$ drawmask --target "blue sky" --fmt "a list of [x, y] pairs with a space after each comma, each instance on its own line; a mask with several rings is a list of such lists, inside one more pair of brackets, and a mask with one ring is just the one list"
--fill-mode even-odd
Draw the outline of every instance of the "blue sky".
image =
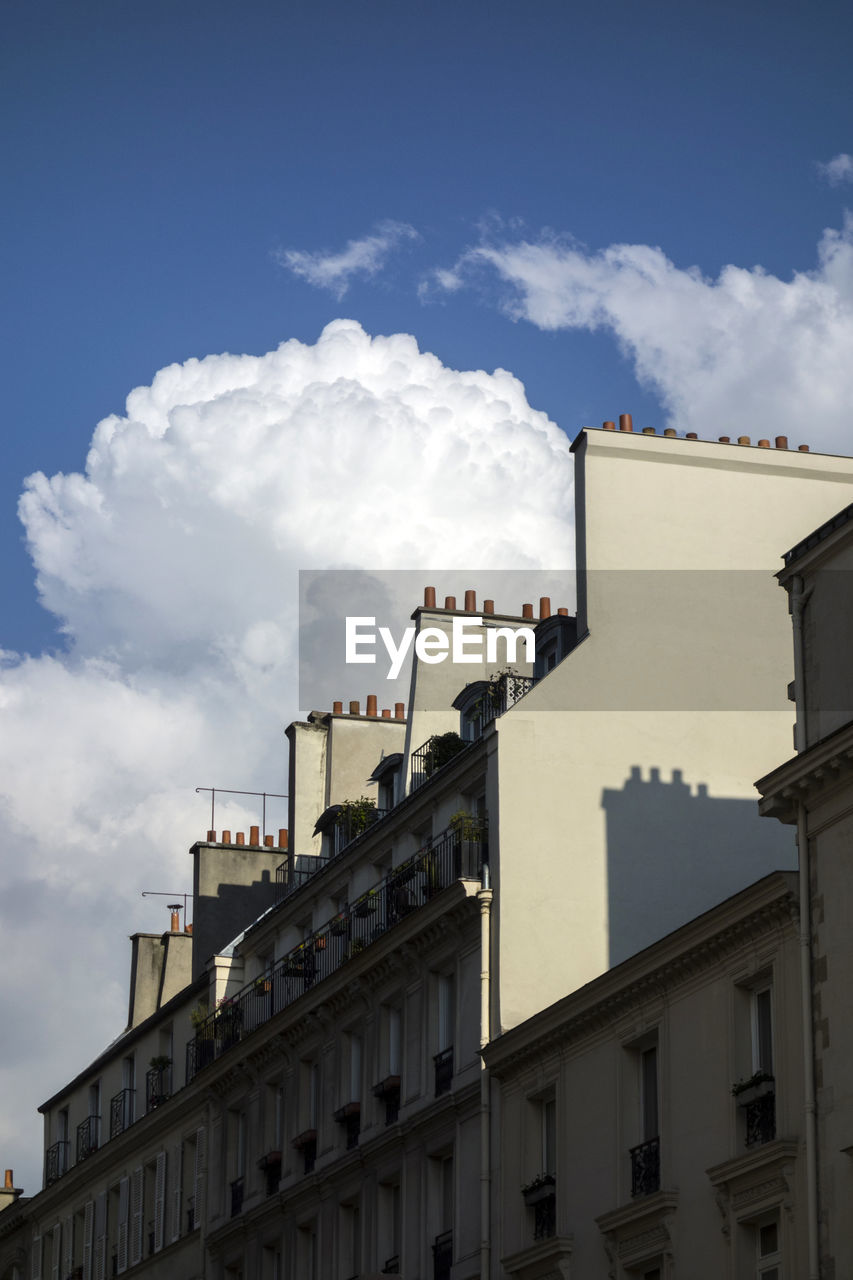
[[[785, 434], [816, 449], [850, 453], [853, 394], [853, 127], [849, 78], [852, 12], [842, 3], [429, 3], [26, 2], [9, 0], [2, 11], [4, 370], [0, 671], [0, 925], [5, 943], [0, 1025], [12, 1029], [0, 1069], [0, 1150], [29, 1192], [40, 1182], [39, 1104], [113, 1039], [126, 1017], [126, 935], [165, 927], [163, 910], [140, 892], [188, 888], [187, 848], [208, 829], [202, 785], [282, 792], [287, 769], [281, 727], [296, 715], [294, 613], [299, 569], [563, 569], [572, 561], [570, 440], [579, 428], [631, 410], [636, 424], [756, 438]], [[217, 820], [237, 831], [258, 820], [234, 799]], [[436, 578], [439, 597], [458, 588]]]
[[[127, 393], [170, 362], [221, 351], [262, 353], [290, 336], [313, 342], [328, 319], [352, 315], [371, 333], [409, 332], [454, 369], [508, 367], [524, 382], [530, 400], [568, 432], [628, 408], [653, 423], [662, 419], [653, 389], [641, 389], [612, 335], [599, 332], [547, 333], [502, 315], [485, 289], [423, 304], [416, 291], [423, 272], [452, 264], [486, 219], [519, 220], [528, 236], [548, 227], [595, 250], [620, 242], [658, 245], [673, 262], [715, 276], [724, 265], [760, 266], [784, 279], [813, 267], [820, 231], [840, 224], [846, 189], [821, 180], [815, 165], [852, 147], [849, 85], [850, 11], [842, 4], [529, 3], [350, 4], [89, 3], [76, 4], [6, 5], [2, 87], [6, 123], [4, 274], [7, 295], [6, 452], [0, 496], [0, 534], [4, 543], [5, 646], [37, 652], [54, 634], [50, 616], [38, 607], [14, 507], [24, 476], [33, 471], [80, 470], [95, 422], [122, 409]], [[337, 250], [388, 218], [412, 225], [419, 233], [377, 278], [355, 280], [341, 301], [286, 272], [274, 259], [279, 249]]]

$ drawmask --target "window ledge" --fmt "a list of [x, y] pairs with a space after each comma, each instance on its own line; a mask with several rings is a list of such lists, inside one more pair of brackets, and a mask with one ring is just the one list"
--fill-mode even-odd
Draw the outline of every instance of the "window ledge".
[[557, 1235], [536, 1242], [531, 1246], [501, 1259], [502, 1267], [513, 1280], [546, 1280], [556, 1274], [569, 1274], [568, 1267], [571, 1261], [574, 1240], [573, 1236]]
[[596, 1223], [604, 1237], [606, 1250], [611, 1258], [617, 1258], [622, 1265], [629, 1267], [666, 1256], [672, 1251], [670, 1221], [677, 1208], [678, 1196], [676, 1191], [661, 1191], [644, 1196], [596, 1218]]
[[777, 1139], [750, 1148], [747, 1152], [707, 1169], [706, 1173], [715, 1191], [718, 1206], [725, 1219], [731, 1212], [737, 1221], [790, 1202], [794, 1191], [794, 1167], [799, 1147], [798, 1141], [793, 1139]]

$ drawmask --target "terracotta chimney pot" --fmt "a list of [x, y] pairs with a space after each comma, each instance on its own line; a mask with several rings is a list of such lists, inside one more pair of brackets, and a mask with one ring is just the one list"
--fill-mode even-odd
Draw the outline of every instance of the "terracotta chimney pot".
[[279, 829], [278, 836], [278, 848], [285, 850], [288, 848], [288, 829]]
[[476, 612], [476, 590], [465, 590], [465, 612]]
[[522, 606], [522, 618], [527, 619], [533, 619], [533, 607], [532, 603], [524, 603]]
[[391, 718], [391, 712], [389, 708], [384, 708], [381, 712], [381, 718], [386, 719]]
[[483, 603], [483, 613], [487, 615], [493, 615], [495, 611], [494, 600], [490, 599], [486, 599]]
[[615, 431], [616, 427], [615, 422], [611, 421], [604, 421], [602, 425], [604, 430]]
[[375, 717], [378, 715], [377, 704], [377, 695], [367, 695], [366, 715], [369, 717]]
[[541, 597], [539, 603], [539, 616], [541, 620], [548, 619], [551, 615], [551, 601], [549, 597]]
[[208, 830], [207, 835], [207, 841], [210, 843], [216, 843], [216, 830]]
[[626, 432], [633, 432], [632, 414], [621, 414], [619, 417], [619, 430]]
[[775, 437], [775, 447], [778, 449], [788, 450], [788, 437], [783, 435]]
[[758, 447], [765, 448], [770, 448], [770, 443], [768, 439], [759, 439], [757, 443]]
[[436, 600], [436, 596], [435, 587], [431, 586], [427, 586], [424, 590], [424, 607], [429, 608], [435, 608]]
[[558, 616], [568, 616], [569, 612], [567, 607], [559, 607], [557, 611]]
[[675, 428], [666, 428], [663, 433], [665, 437], [670, 438], [676, 437], [677, 433]]
[[14, 1190], [13, 1170], [9, 1169], [5, 1169], [5, 1190]]
[[231, 830], [223, 830], [222, 835], [222, 844], [231, 844]]
[[271, 848], [274, 846], [274, 837], [271, 833], [264, 836], [264, 846]]
[[245, 833], [241, 831], [236, 833], [236, 838], [235, 843], [239, 846], [245, 846]]
[[256, 846], [260, 844], [260, 839], [259, 826], [250, 826], [250, 833], [249, 842], [252, 846]]
[[651, 435], [655, 435], [657, 430], [653, 427], [647, 427], [642, 429], [642, 434]]
[[698, 440], [698, 435], [694, 432], [688, 432], [685, 436], [686, 439], [693, 440]]
[[803, 452], [809, 452], [809, 445], [803, 444], [798, 447], [798, 451]]
[[334, 701], [333, 704], [333, 714], [338, 715], [343, 714], [343, 705], [342, 701]]
[[349, 703], [349, 714], [352, 715], [356, 715], [356, 716], [360, 714], [360, 702], [357, 700], [351, 700]]
[[749, 436], [739, 436], [738, 439], [738, 445], [750, 445], [751, 441]]
[[402, 702], [396, 702], [394, 710], [394, 719], [405, 719], [405, 704]]
[[445, 599], [444, 609], [456, 611], [456, 596], [447, 596]]

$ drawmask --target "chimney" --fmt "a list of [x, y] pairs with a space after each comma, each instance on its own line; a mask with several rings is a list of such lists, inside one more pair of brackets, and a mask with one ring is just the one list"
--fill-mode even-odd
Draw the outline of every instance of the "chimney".
[[170, 912], [170, 929], [171, 933], [178, 933], [181, 931], [180, 926], [180, 913], [182, 904], [178, 903], [176, 904], [168, 904], [167, 908]]
[[190, 923], [186, 924], [184, 930], [184, 934], [191, 936], [193, 931], [193, 925], [191, 921]]
[[549, 597], [541, 597], [539, 603], [539, 616], [541, 620], [548, 619], [551, 615], [551, 602]]
[[625, 432], [633, 432], [632, 415], [630, 414], [621, 414], [619, 417], [619, 430]]
[[280, 849], [287, 850], [288, 846], [288, 829], [279, 829], [278, 838], [278, 846]]
[[6, 1190], [14, 1190], [13, 1170], [9, 1169], [5, 1169], [5, 1181], [4, 1185]]
[[349, 705], [349, 714], [358, 716], [360, 713], [360, 702], [357, 700], [350, 700]]
[[803, 452], [809, 452], [809, 445], [803, 444], [798, 447], [798, 451]]
[[394, 718], [400, 720], [405, 719], [405, 704], [402, 702], [396, 702], [394, 710]]
[[236, 844], [239, 846], [245, 846], [245, 833], [241, 831], [236, 833]]
[[436, 600], [436, 596], [435, 587], [431, 586], [427, 586], [424, 590], [424, 607], [432, 609], [435, 608]]
[[465, 590], [465, 612], [476, 612], [476, 590]]
[[260, 844], [260, 837], [259, 826], [250, 826], [249, 845], [256, 846]]
[[533, 619], [533, 607], [532, 603], [524, 603], [522, 606], [522, 618], [527, 619]]
[[445, 598], [445, 602], [444, 609], [456, 611], [456, 600], [455, 596], [449, 596]]
[[222, 844], [231, 844], [231, 831], [224, 829], [222, 833]]
[[333, 715], [339, 715], [343, 714], [343, 706], [342, 701], [334, 701], [333, 704]]
[[770, 443], [768, 439], [759, 439], [757, 443], [758, 447], [765, 448], [770, 448]]
[[271, 833], [264, 836], [264, 846], [270, 848], [274, 847], [274, 837]]
[[377, 695], [367, 695], [366, 714], [369, 717], [375, 717], [378, 715], [377, 706]]
[[780, 436], [775, 437], [775, 447], [778, 449], [788, 450], [788, 440], [787, 436], [780, 435]]
[[557, 611], [558, 616], [568, 616], [569, 612], [567, 607], [559, 607]]
[[210, 843], [216, 843], [216, 830], [208, 830], [207, 835], [207, 841]]
[[655, 435], [656, 431], [654, 427], [647, 427], [642, 429], [642, 434], [649, 435]]
[[384, 708], [381, 712], [381, 718], [386, 719], [391, 718], [391, 713], [390, 709]]
[[494, 600], [490, 599], [486, 599], [483, 603], [483, 613], [486, 615], [493, 615], [495, 611]]
[[730, 437], [726, 436], [719, 436], [719, 442], [724, 443], [730, 443]]
[[607, 420], [609, 421], [603, 421], [602, 426], [604, 430], [613, 431], [616, 429], [615, 422]]
[[750, 445], [751, 441], [749, 436], [739, 436], [738, 439], [738, 445]]
[[694, 432], [688, 432], [685, 434], [685, 438], [691, 440], [698, 440], [698, 435]]

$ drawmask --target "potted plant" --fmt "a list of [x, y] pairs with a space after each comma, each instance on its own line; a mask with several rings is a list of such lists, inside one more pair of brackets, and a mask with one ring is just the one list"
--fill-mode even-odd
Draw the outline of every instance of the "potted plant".
[[191, 1024], [197, 1031], [201, 1029], [208, 1019], [210, 1012], [207, 1001], [200, 1001], [190, 1013], [190, 1018]]
[[466, 745], [456, 731], [450, 731], [445, 733], [432, 735], [427, 742], [428, 750], [424, 756], [423, 765], [424, 774], [428, 778], [452, 760]]
[[354, 905], [353, 911], [356, 916], [365, 917], [374, 912], [379, 907], [379, 895], [380, 891], [377, 889], [373, 889], [361, 896]]
[[738, 1099], [740, 1105], [745, 1105], [773, 1091], [775, 1080], [774, 1076], [762, 1070], [758, 1070], [750, 1077], [746, 1079], [741, 1079], [734, 1083], [731, 1090], [732, 1096]]
[[536, 1204], [555, 1195], [555, 1176], [550, 1173], [541, 1173], [521, 1188], [522, 1194], [526, 1205], [531, 1206]]
[[255, 994], [259, 996], [263, 996], [267, 994], [271, 991], [271, 980], [268, 974], [259, 976], [255, 981], [253, 988]]
[[342, 829], [345, 839], [349, 841], [354, 839], [365, 831], [376, 821], [377, 813], [376, 801], [363, 795], [356, 800], [346, 800], [341, 803], [339, 811], [335, 820], [338, 827]]
[[349, 915], [347, 911], [342, 911], [330, 921], [329, 928], [330, 933], [335, 936], [345, 936], [349, 928]]
[[168, 1068], [172, 1065], [172, 1059], [167, 1055], [156, 1055], [149, 1061], [149, 1068], [152, 1070], [162, 1071]]

